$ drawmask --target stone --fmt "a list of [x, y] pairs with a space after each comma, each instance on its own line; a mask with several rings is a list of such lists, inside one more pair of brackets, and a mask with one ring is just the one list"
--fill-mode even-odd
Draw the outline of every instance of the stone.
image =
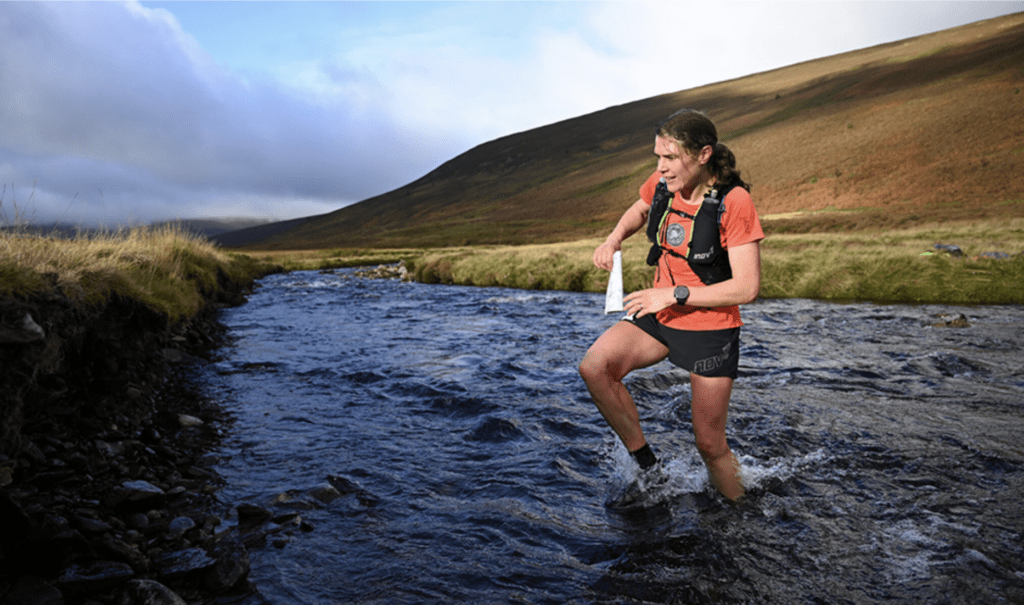
[[62, 573], [57, 582], [59, 588], [70, 593], [97, 592], [115, 587], [134, 577], [135, 573], [130, 566], [124, 563], [108, 561], [99, 561], [89, 564], [75, 564], [69, 567]]
[[217, 542], [212, 553], [217, 562], [215, 566], [207, 572], [204, 578], [204, 582], [208, 588], [218, 591], [229, 590], [247, 577], [250, 571], [250, 557], [242, 541], [236, 532], [232, 532]]
[[64, 599], [62, 594], [58, 589], [38, 578], [32, 577], [20, 578], [8, 591], [0, 596], [0, 605], [64, 605]]
[[185, 414], [179, 414], [178, 419], [179, 423], [182, 428], [191, 428], [196, 427], [203, 426], [204, 422], [200, 419], [196, 417]]
[[195, 522], [190, 518], [183, 515], [172, 520], [168, 526], [168, 531], [172, 539], [179, 539], [188, 531], [192, 529], [196, 526]]
[[186, 601], [166, 586], [153, 580], [139, 579], [131, 580], [118, 590], [114, 603], [116, 605], [187, 605]]
[[958, 328], [971, 327], [971, 325], [964, 314], [960, 314], [959, 316], [953, 319], [942, 322], [932, 323], [931, 327], [945, 327]]
[[343, 496], [336, 488], [331, 485], [323, 485], [314, 488], [310, 491], [310, 495], [323, 503], [327, 504]]
[[158, 579], [168, 581], [175, 580], [191, 574], [207, 571], [216, 565], [217, 561], [211, 557], [202, 548], [190, 548], [182, 550], [164, 554], [156, 558], [153, 563], [158, 567]]
[[121, 487], [128, 491], [127, 499], [131, 501], [137, 501], [146, 500], [163, 495], [164, 491], [160, 488], [144, 480], [125, 481]]
[[963, 256], [963, 250], [957, 246], [945, 244], [935, 244], [933, 247], [940, 251], [948, 253], [954, 257], [959, 257]]
[[28, 344], [42, 342], [46, 339], [45, 332], [42, 327], [37, 324], [29, 313], [24, 313], [24, 315], [12, 324], [0, 323], [0, 343], [7, 344]]
[[74, 515], [72, 520], [76, 528], [84, 534], [99, 534], [111, 531], [112, 527], [109, 523], [81, 515]]
[[241, 503], [236, 508], [240, 524], [245, 525], [257, 525], [267, 521], [273, 517], [273, 513], [268, 509], [255, 505], [247, 503]]
[[130, 565], [132, 569], [139, 573], [144, 573], [148, 571], [149, 561], [136, 546], [131, 545], [115, 538], [110, 534], [105, 534], [100, 541], [101, 548], [108, 554]]

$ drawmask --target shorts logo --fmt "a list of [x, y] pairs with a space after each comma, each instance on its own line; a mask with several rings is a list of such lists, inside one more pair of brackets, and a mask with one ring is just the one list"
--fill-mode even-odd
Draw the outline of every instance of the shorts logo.
[[685, 241], [685, 231], [682, 225], [674, 223], [667, 226], [666, 237], [666, 242], [672, 246], [679, 246]]
[[722, 365], [729, 357], [732, 342], [723, 347], [721, 354], [704, 359], [699, 360], [694, 363], [693, 373], [701, 374], [709, 372]]

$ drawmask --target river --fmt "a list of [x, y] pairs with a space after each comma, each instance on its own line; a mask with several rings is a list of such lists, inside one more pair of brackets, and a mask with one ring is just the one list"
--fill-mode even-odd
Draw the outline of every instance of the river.
[[[224, 476], [223, 501], [301, 513], [302, 530], [280, 532], [252, 551], [252, 581], [269, 603], [348, 604], [499, 603], [548, 604], [733, 603], [1024, 603], [1024, 354], [1024, 307], [889, 306], [767, 299], [744, 307], [740, 375], [733, 392], [728, 431], [750, 493], [742, 505], [729, 505], [713, 492], [692, 440], [688, 375], [665, 362], [627, 377], [648, 437], [671, 478], [665, 495], [642, 510], [625, 513], [606, 509], [605, 498], [632, 478], [636, 470], [595, 409], [575, 368], [590, 343], [618, 317], [603, 315], [604, 295], [431, 285], [359, 278], [342, 272], [299, 272], [268, 276], [246, 304], [221, 312], [232, 338], [204, 376], [210, 394], [235, 416], [216, 468]], [[936, 326], [964, 314], [970, 327]], [[333, 486], [334, 499], [314, 497]]]

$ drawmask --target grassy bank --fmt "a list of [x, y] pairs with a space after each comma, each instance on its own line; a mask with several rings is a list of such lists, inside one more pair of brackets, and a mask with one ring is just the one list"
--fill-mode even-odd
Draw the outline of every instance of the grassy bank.
[[285, 271], [320, 270], [388, 264], [392, 264], [416, 258], [423, 254], [423, 250], [407, 249], [374, 249], [338, 248], [319, 250], [282, 250], [266, 251], [262, 250], [242, 251], [247, 255], [259, 262], [281, 267]]
[[[766, 298], [805, 298], [836, 301], [865, 301], [885, 303], [1024, 304], [1024, 254], [1024, 218], [973, 224], [937, 225], [897, 231], [832, 233], [770, 234], [762, 246], [763, 277], [761, 295]], [[602, 292], [607, 282], [607, 273], [592, 267], [591, 254], [601, 240], [587, 240], [563, 244], [425, 251], [408, 263], [418, 282]], [[641, 236], [633, 236], [624, 247], [624, 282], [627, 292], [649, 285], [653, 273], [644, 263], [648, 245]], [[964, 252], [959, 258], [936, 250], [936, 244], [956, 245]], [[1003, 260], [978, 258], [983, 252], [996, 251], [1016, 256]]]
[[98, 307], [115, 298], [136, 300], [174, 322], [194, 316], [210, 298], [227, 284], [247, 284], [258, 276], [280, 269], [244, 255], [224, 252], [203, 239], [173, 227], [156, 229], [143, 228], [117, 231], [70, 240], [13, 231], [0, 231], [0, 298], [27, 298], [59, 292], [76, 304]]

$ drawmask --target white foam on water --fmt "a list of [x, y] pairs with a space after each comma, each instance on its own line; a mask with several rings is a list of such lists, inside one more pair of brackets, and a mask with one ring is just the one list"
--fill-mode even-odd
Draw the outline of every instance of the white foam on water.
[[823, 449], [818, 449], [803, 456], [795, 458], [779, 458], [768, 461], [762, 461], [747, 455], [737, 456], [740, 466], [740, 473], [741, 481], [746, 489], [756, 489], [764, 486], [769, 480], [774, 479], [785, 481], [798, 474], [806, 467], [823, 463], [828, 457]]

